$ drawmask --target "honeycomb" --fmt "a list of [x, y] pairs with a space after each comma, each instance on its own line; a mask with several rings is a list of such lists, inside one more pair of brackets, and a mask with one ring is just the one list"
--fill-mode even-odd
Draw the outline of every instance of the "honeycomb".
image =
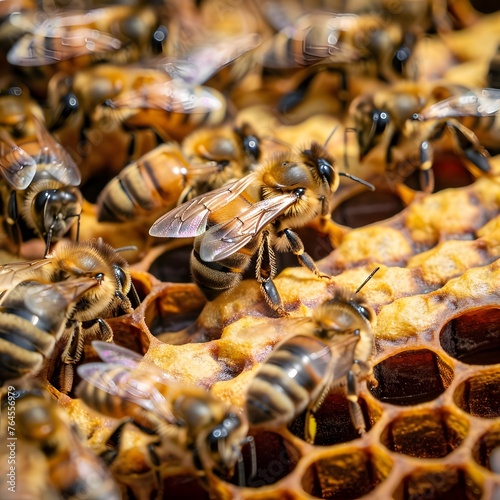
[[[251, 429], [256, 451], [256, 474], [251, 474], [251, 449], [243, 446], [244, 473], [230, 478], [211, 477], [208, 489], [199, 481], [191, 464], [171, 461], [155, 465], [146, 451], [155, 438], [129, 424], [123, 428], [118, 456], [109, 466], [126, 499], [168, 498], [265, 500], [332, 499], [491, 499], [500, 500], [500, 472], [490, 459], [500, 443], [500, 187], [500, 156], [492, 156], [490, 175], [472, 175], [464, 166], [464, 158], [446, 143], [435, 160], [436, 190], [426, 195], [400, 179], [389, 179], [382, 165], [383, 150], [366, 164], [356, 164], [357, 152], [352, 142], [345, 144], [341, 130], [328, 141], [328, 150], [338, 159], [347, 157], [351, 173], [375, 184], [375, 192], [344, 179], [334, 197], [330, 221], [315, 221], [298, 231], [308, 252], [328, 279], [320, 279], [283, 255], [275, 282], [290, 318], [308, 316], [340, 287], [355, 290], [376, 267], [380, 268], [359, 293], [375, 310], [373, 366], [377, 386], [362, 381], [358, 395], [368, 431], [361, 437], [352, 424], [343, 386], [332, 390], [317, 413], [317, 434], [313, 445], [304, 440], [304, 416], [283, 427]], [[80, 239], [102, 237], [116, 248], [134, 244], [137, 249], [126, 253], [141, 303], [132, 313], [107, 319], [117, 344], [135, 351], [178, 381], [198, 385], [243, 411], [246, 390], [259, 367], [278, 342], [290, 333], [287, 318], [279, 318], [266, 303], [254, 278], [248, 275], [236, 288], [208, 303], [189, 276], [190, 241], [153, 241], [148, 234], [149, 225], [140, 220], [124, 224], [98, 223], [96, 203], [89, 197], [83, 204]], [[269, 79], [269, 88], [261, 89], [251, 79], [232, 92], [239, 118], [278, 140], [263, 143], [266, 155], [293, 144], [324, 143], [332, 130], [346, 127], [340, 116], [342, 105], [329, 97], [331, 76], [324, 72], [314, 83], [314, 91], [290, 114], [280, 118], [270, 105], [294, 86], [293, 75], [279, 87]], [[418, 48], [423, 54], [420, 67], [422, 82], [435, 71], [452, 81], [485, 87], [485, 68], [499, 43], [498, 13], [482, 14], [463, 2], [451, 2], [459, 19], [462, 7], [468, 16], [460, 30], [426, 38]], [[51, 393], [86, 437], [86, 444], [97, 454], [105, 453], [116, 423], [89, 410], [76, 396], [63, 394], [44, 380]], [[203, 2], [208, 20], [221, 29], [261, 30], [252, 2]], [[25, 242], [23, 257], [39, 256], [43, 242]], [[364, 78], [353, 76], [348, 93], [365, 92]], [[96, 352], [87, 343], [82, 363], [98, 360]], [[440, 55], [438, 63], [429, 63], [428, 54], [437, 50]], [[483, 32], [481, 50], [469, 41]]]

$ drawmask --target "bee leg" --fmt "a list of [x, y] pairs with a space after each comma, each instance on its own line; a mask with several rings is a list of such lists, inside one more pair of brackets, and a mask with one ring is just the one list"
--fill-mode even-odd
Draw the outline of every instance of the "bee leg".
[[347, 386], [346, 390], [349, 403], [349, 409], [352, 421], [354, 426], [361, 436], [366, 433], [366, 427], [363, 414], [360, 406], [358, 400], [358, 387], [357, 376], [351, 368], [347, 375]]
[[332, 389], [332, 385], [333, 381], [331, 375], [319, 395], [315, 400], [311, 402], [307, 408], [305, 416], [304, 438], [309, 444], [314, 444], [316, 436], [317, 426], [315, 415]]
[[311, 256], [305, 252], [304, 246], [302, 241], [297, 233], [288, 228], [278, 233], [278, 236], [285, 235], [290, 250], [297, 258], [300, 264], [310, 270], [319, 277], [324, 278], [330, 279], [330, 276], [320, 272]]
[[433, 153], [433, 149], [429, 141], [423, 141], [420, 145], [420, 185], [423, 192], [427, 193], [431, 193], [434, 189], [434, 176], [432, 168], [434, 156]]
[[280, 295], [273, 281], [273, 279], [276, 274], [276, 262], [275, 255], [270, 243], [270, 235], [268, 231], [264, 231], [262, 237], [262, 243], [259, 247], [257, 256], [256, 269], [256, 277], [257, 281], [260, 285], [261, 290], [268, 305], [281, 316], [288, 316], [288, 312], [284, 309]]
[[491, 167], [489, 161], [489, 154], [485, 148], [481, 146], [477, 137], [472, 131], [458, 122], [452, 121], [447, 121], [446, 124], [453, 134], [459, 146], [465, 157], [483, 173], [487, 173], [491, 172]]
[[19, 252], [22, 240], [21, 231], [18, 223], [18, 219], [19, 215], [17, 201], [17, 195], [16, 191], [12, 191], [9, 196], [7, 203], [7, 211], [5, 219], [5, 228], [11, 242], [13, 242], [14, 251], [16, 254]]

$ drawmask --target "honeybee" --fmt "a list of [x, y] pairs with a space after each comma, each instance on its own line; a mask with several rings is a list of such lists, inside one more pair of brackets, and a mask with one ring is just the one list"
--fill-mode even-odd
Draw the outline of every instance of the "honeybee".
[[172, 141], [157, 147], [126, 167], [104, 187], [97, 200], [97, 215], [100, 222], [120, 222], [145, 217], [154, 219], [179, 204], [198, 195], [220, 187], [227, 181], [243, 177], [260, 155], [258, 137], [250, 131], [250, 127], [245, 124], [236, 130], [230, 127], [201, 128], [186, 137], [181, 146]]
[[353, 72], [353, 63], [360, 61], [367, 63], [374, 62], [376, 75], [384, 81], [399, 81], [404, 75], [404, 64], [411, 54], [411, 43], [415, 40], [405, 38], [405, 33], [399, 24], [385, 21], [382, 17], [375, 15], [338, 14], [327, 12], [315, 11], [304, 15], [292, 24], [279, 31], [268, 43], [264, 42], [261, 47], [261, 61], [264, 67], [273, 68], [301, 68], [319, 65], [337, 69], [346, 69]]
[[[151, 122], [141, 128], [128, 127], [118, 119], [108, 116], [103, 112], [101, 104], [125, 91], [139, 88], [154, 83], [170, 81], [170, 77], [163, 72], [136, 67], [105, 64], [99, 65], [82, 70], [72, 77], [65, 74], [57, 74], [50, 80], [48, 88], [49, 115], [47, 119], [49, 129], [70, 154], [80, 169], [83, 187], [88, 188], [89, 179], [95, 184], [97, 193], [113, 176], [118, 174], [129, 162], [139, 159], [143, 155], [170, 138]], [[93, 197], [86, 190], [85, 197], [88, 201], [95, 201]]]
[[241, 447], [252, 439], [247, 438], [248, 426], [245, 417], [201, 387], [185, 384], [170, 379], [155, 366], [144, 361], [137, 354], [119, 346], [95, 341], [91, 343], [105, 362], [79, 365], [78, 372], [83, 379], [77, 390], [77, 395], [88, 406], [99, 413], [116, 419], [131, 418], [137, 426], [159, 435], [168, 454], [184, 462], [188, 451], [189, 460], [203, 481], [209, 479], [214, 473], [226, 478], [242, 460]]
[[223, 123], [229, 115], [228, 103], [224, 95], [215, 89], [205, 86], [188, 84], [180, 79], [176, 79], [166, 82], [154, 83], [121, 93], [98, 106], [96, 112], [105, 119], [121, 123], [125, 128], [133, 129], [149, 127], [153, 122], [156, 130], [172, 139], [180, 141], [189, 133], [201, 126], [214, 126]]
[[[98, 241], [68, 242], [61, 243], [44, 259], [38, 261], [7, 264], [0, 267], [0, 283], [6, 291], [4, 301], [8, 299], [14, 286], [26, 280], [31, 280], [44, 284], [77, 281], [82, 278], [88, 278], [95, 284], [79, 296], [75, 303], [67, 310], [65, 328], [61, 338], [62, 351], [61, 356], [62, 366], [60, 376], [61, 392], [67, 392], [71, 389], [73, 377], [72, 366], [80, 360], [85, 340], [94, 336], [110, 341], [113, 335], [111, 328], [104, 319], [116, 313], [120, 308], [127, 313], [132, 311], [132, 304], [127, 295], [133, 288], [127, 262], [118, 252], [99, 238]], [[138, 302], [137, 298], [133, 296], [134, 301]]]
[[72, 72], [93, 62], [112, 59], [117, 62], [124, 63], [135, 61], [143, 54], [144, 48], [150, 44], [158, 24], [156, 12], [150, 7], [138, 7], [123, 5], [115, 5], [86, 11], [60, 11], [43, 20], [30, 34], [26, 34], [12, 46], [7, 56], [8, 61], [15, 66], [41, 66], [70, 61], [63, 69]]
[[[434, 178], [432, 170], [433, 158], [433, 143], [442, 136], [446, 129], [450, 131], [461, 152], [469, 162], [465, 165], [475, 174], [474, 166], [480, 173], [489, 173], [491, 169], [488, 158], [489, 154], [481, 144], [475, 133], [460, 120], [456, 119], [459, 115], [453, 112], [451, 102], [459, 102], [464, 92], [463, 87], [443, 86], [437, 85], [426, 91], [419, 83], [406, 83], [401, 86], [394, 86], [373, 94], [361, 95], [352, 102], [350, 112], [353, 118], [360, 151], [360, 160], [364, 159], [372, 149], [381, 144], [386, 148], [385, 161], [389, 175], [402, 174], [403, 178], [408, 176], [415, 168], [420, 168], [420, 184], [424, 192], [432, 192], [434, 188]], [[490, 116], [487, 125], [494, 123]], [[474, 130], [479, 129], [476, 123]]]
[[315, 309], [311, 318], [295, 318], [287, 320], [294, 331], [276, 346], [270, 356], [266, 359], [249, 385], [246, 400], [246, 412], [251, 426], [273, 425], [277, 426], [289, 424], [307, 408], [305, 431], [307, 442], [314, 443], [314, 416], [333, 386], [347, 378], [347, 394], [352, 421], [361, 435], [365, 432], [365, 426], [357, 395], [357, 384], [360, 380], [372, 378], [372, 368], [370, 364], [374, 342], [372, 326], [376, 320], [375, 312], [361, 299], [355, 295], [373, 275], [377, 269], [365, 281], [354, 294], [348, 290], [338, 289], [333, 298], [323, 303]]
[[4, 226], [14, 246], [14, 251], [18, 251], [22, 238], [19, 222], [23, 224], [46, 242], [45, 254], [49, 251], [51, 244], [67, 234], [73, 224], [79, 220], [81, 209], [81, 195], [77, 186], [80, 184], [80, 174], [76, 165], [69, 155], [47, 130], [44, 124], [42, 111], [33, 99], [21, 96], [7, 94], [0, 97], [0, 158], [1, 169], [5, 182], [0, 183], [0, 193], [3, 200]]
[[[13, 419], [3, 418], [2, 435], [7, 437], [9, 428], [15, 435], [17, 441], [8, 441], [15, 444], [9, 448], [14, 450], [15, 463], [21, 463], [33, 454], [37, 459], [34, 466], [30, 471], [30, 482], [40, 469], [45, 472], [42, 491], [50, 491], [51, 496], [44, 496], [39, 489], [33, 497], [26, 497], [21, 494], [20, 498], [40, 498], [86, 500], [122, 499], [120, 491], [111, 474], [106, 468], [104, 462], [82, 443], [81, 438], [68, 420], [64, 411], [45, 391], [32, 385], [27, 389], [15, 389], [9, 385], [9, 392], [4, 397], [4, 408]], [[19, 475], [21, 469], [17, 467], [18, 487], [15, 494], [23, 490], [22, 481]], [[16, 423], [11, 428], [8, 421]], [[6, 453], [2, 451], [3, 459]]]
[[[39, 372], [44, 361], [50, 358], [57, 342], [63, 334], [67, 319], [78, 299], [92, 287], [98, 285], [98, 281], [85, 278], [80, 278], [69, 282], [43, 283], [32, 280], [24, 281], [12, 287], [1, 301], [0, 310], [0, 346], [2, 353], [2, 365], [0, 369], [0, 384], [4, 385], [6, 381], [20, 378], [28, 374], [35, 375]], [[30, 272], [36, 272], [36, 266], [30, 266]], [[15, 274], [13, 264], [9, 269]], [[28, 273], [25, 263], [24, 272]], [[15, 278], [11, 275], [8, 280]], [[4, 274], [7, 269], [3, 268]]]
[[190, 265], [193, 278], [208, 299], [212, 300], [222, 293], [235, 287], [250, 264], [252, 255], [256, 255], [256, 277], [266, 302], [280, 315], [287, 315], [273, 280], [276, 270], [274, 247], [280, 251], [291, 251], [297, 258], [300, 264], [306, 267], [319, 277], [325, 277], [319, 270], [313, 260], [304, 250], [303, 243], [293, 229], [304, 225], [319, 215], [326, 217], [329, 213], [330, 198], [339, 185], [339, 174], [334, 167], [335, 162], [323, 146], [313, 142], [310, 147], [300, 150], [298, 154], [286, 153], [277, 154], [243, 178], [206, 194], [200, 195], [172, 210], [157, 220], [150, 229], [150, 235], [160, 237], [195, 237]]

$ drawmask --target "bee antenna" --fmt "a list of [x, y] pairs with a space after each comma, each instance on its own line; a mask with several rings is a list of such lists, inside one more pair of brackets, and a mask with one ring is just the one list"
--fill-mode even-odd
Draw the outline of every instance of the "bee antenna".
[[132, 251], [136, 251], [138, 250], [137, 246], [133, 245], [129, 245], [129, 246], [120, 247], [115, 249], [116, 252]]
[[372, 271], [369, 275], [357, 289], [355, 292], [356, 295], [367, 283], [374, 275], [380, 268], [381, 267], [378, 267]]
[[331, 139], [338, 128], [338, 126], [335, 126], [332, 131], [329, 135], [325, 141], [323, 145], [323, 146], [325, 149], [327, 145]]
[[339, 172], [339, 176], [343, 176], [348, 178], [361, 184], [369, 188], [371, 191], [375, 191], [375, 187], [374, 185], [355, 176], [354, 175], [343, 172]]
[[251, 436], [247, 436], [244, 441], [243, 444], [249, 444], [250, 448], [251, 468], [250, 474], [249, 478], [252, 479], [256, 476], [257, 472], [257, 459], [255, 441], [253, 437]]

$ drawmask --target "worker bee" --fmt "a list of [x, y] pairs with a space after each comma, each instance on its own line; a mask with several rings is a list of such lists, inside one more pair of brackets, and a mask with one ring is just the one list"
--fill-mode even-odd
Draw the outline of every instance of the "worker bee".
[[114, 5], [87, 11], [60, 11], [43, 20], [31, 33], [25, 35], [12, 46], [7, 56], [8, 61], [15, 66], [43, 66], [68, 61], [73, 62], [65, 66], [65, 71], [78, 69], [97, 61], [112, 60], [122, 63], [136, 61], [144, 52], [144, 48], [150, 46], [153, 36], [158, 24], [157, 15], [152, 8], [121, 5]]
[[0, 371], [0, 382], [2, 386], [6, 381], [20, 378], [28, 374], [34, 375], [39, 372], [45, 360], [50, 359], [56, 343], [61, 337], [65, 329], [67, 318], [71, 313], [73, 307], [83, 294], [87, 293], [91, 287], [97, 286], [98, 282], [87, 278], [80, 278], [69, 282], [47, 283], [31, 280], [23, 281], [13, 286], [15, 275], [21, 273], [21, 269], [24, 274], [37, 273], [38, 265], [29, 265], [25, 263], [21, 263], [16, 266], [11, 265], [2, 269], [4, 281], [8, 279], [11, 288], [5, 291], [0, 306], [0, 340], [2, 365]]
[[96, 110], [104, 119], [117, 122], [130, 129], [134, 129], [147, 127], [154, 123], [156, 129], [169, 138], [180, 141], [189, 133], [201, 126], [212, 126], [222, 124], [229, 114], [228, 103], [224, 95], [215, 89], [200, 85], [188, 84], [180, 79], [175, 79], [167, 82], [154, 83], [132, 90], [119, 93], [115, 98], [105, 100]]
[[0, 121], [0, 161], [5, 182], [0, 183], [0, 191], [3, 201], [4, 227], [14, 247], [12, 250], [17, 252], [23, 239], [20, 223], [24, 224], [25, 228], [45, 240], [47, 254], [52, 243], [57, 241], [67, 233], [75, 222], [79, 221], [81, 209], [81, 195], [77, 186], [80, 184], [80, 174], [76, 165], [69, 155], [47, 130], [44, 124], [42, 111], [32, 99], [22, 96], [7, 94], [0, 97], [0, 110], [2, 114]]
[[300, 150], [298, 154], [282, 153], [276, 155], [245, 177], [206, 194], [200, 195], [172, 210], [157, 220], [150, 229], [150, 235], [161, 237], [195, 237], [190, 265], [193, 278], [209, 301], [235, 287], [250, 264], [252, 255], [256, 255], [256, 276], [265, 300], [279, 315], [287, 315], [273, 280], [277, 270], [274, 249], [281, 251], [291, 251], [297, 258], [300, 264], [306, 267], [319, 277], [324, 277], [310, 256], [305, 252], [303, 243], [293, 229], [304, 225], [319, 215], [328, 216], [330, 199], [339, 186], [339, 174], [334, 167], [334, 160], [322, 146], [314, 142], [310, 147]]
[[225, 478], [232, 473], [235, 466], [242, 461], [241, 449], [244, 443], [252, 441], [247, 436], [248, 426], [245, 417], [201, 387], [185, 384], [171, 379], [154, 365], [147, 363], [137, 354], [119, 346], [95, 341], [91, 343], [105, 362], [83, 364], [78, 367], [78, 373], [83, 379], [76, 392], [86, 405], [97, 412], [116, 419], [130, 418], [141, 428], [158, 435], [166, 453], [185, 462], [187, 450], [191, 465], [205, 482], [214, 474]]
[[[0, 267], [0, 283], [6, 291], [4, 301], [8, 300], [12, 287], [28, 279], [47, 284], [77, 281], [82, 278], [89, 278], [96, 284], [82, 293], [67, 312], [64, 332], [60, 338], [63, 349], [60, 357], [62, 364], [60, 382], [62, 391], [67, 393], [71, 389], [73, 376], [72, 366], [80, 360], [85, 341], [94, 336], [110, 341], [113, 335], [111, 328], [104, 319], [116, 313], [120, 308], [127, 313], [132, 311], [132, 301], [126, 296], [130, 291], [134, 292], [126, 260], [113, 248], [100, 239], [95, 241], [61, 243], [44, 259], [38, 261], [7, 264]], [[137, 297], [133, 295], [133, 300], [138, 303]]]
[[399, 81], [404, 75], [404, 66], [411, 53], [412, 44], [415, 40], [405, 38], [405, 33], [399, 24], [387, 21], [381, 17], [373, 14], [359, 15], [348, 13], [339, 14], [327, 12], [315, 11], [301, 16], [292, 26], [283, 27], [268, 43], [264, 42], [259, 49], [263, 66], [269, 68], [301, 68], [320, 65], [335, 69], [346, 69], [353, 72], [353, 63], [360, 62], [367, 64], [373, 62], [375, 75], [385, 81]]
[[311, 318], [297, 318], [287, 319], [293, 332], [276, 346], [271, 354], [264, 362], [249, 386], [246, 399], [246, 411], [251, 427], [289, 424], [307, 408], [305, 435], [307, 442], [314, 443], [314, 416], [333, 386], [347, 378], [347, 394], [352, 421], [361, 435], [365, 432], [365, 426], [357, 395], [357, 385], [360, 380], [372, 378], [372, 368], [370, 364], [374, 342], [372, 328], [376, 318], [374, 311], [363, 300], [355, 295], [378, 269], [376, 268], [354, 294], [344, 289], [338, 289], [332, 299], [326, 301], [315, 309]]
[[[43, 491], [50, 491], [50, 496], [43, 496], [40, 490], [36, 492], [36, 496], [24, 496], [20, 494], [19, 498], [83, 499], [94, 500], [121, 500], [120, 491], [110, 472], [106, 468], [104, 462], [82, 443], [81, 437], [68, 419], [63, 409], [44, 391], [31, 383], [27, 388], [19, 389], [9, 386], [2, 404], [12, 419], [3, 418], [3, 436], [8, 435], [8, 429], [15, 433], [16, 441], [9, 441], [16, 444], [11, 449], [15, 450], [14, 456], [16, 465], [23, 463], [23, 459], [29, 461], [27, 457], [36, 456], [34, 467], [30, 469], [30, 480], [25, 482], [37, 481], [38, 471], [47, 473], [42, 480]], [[26, 487], [19, 484], [15, 491], [15, 497]]]
[[125, 168], [104, 187], [97, 200], [97, 215], [99, 221], [117, 222], [152, 216], [153, 220], [177, 205], [196, 196], [220, 187], [228, 181], [243, 177], [260, 156], [259, 140], [247, 123], [236, 129], [229, 127], [201, 128], [187, 136], [181, 147], [172, 141], [159, 146]]
[[[452, 109], [451, 102], [459, 103], [464, 93], [464, 88], [460, 86], [433, 86], [430, 91], [423, 90], [421, 84], [407, 83], [401, 86], [395, 86], [370, 94], [358, 96], [352, 103], [350, 112], [353, 118], [360, 151], [360, 159], [363, 160], [368, 153], [381, 143], [385, 149], [385, 161], [388, 175], [398, 175], [404, 178], [408, 177], [416, 167], [420, 169], [420, 184], [424, 192], [432, 192], [434, 188], [433, 163], [433, 143], [441, 137], [446, 130], [450, 131], [460, 151], [468, 161], [466, 165], [472, 172], [489, 173], [491, 169], [488, 159], [489, 155], [473, 131], [458, 119], [460, 115]], [[491, 114], [486, 123], [491, 129], [494, 118]], [[471, 124], [475, 130], [479, 130], [478, 124]], [[483, 114], [478, 107], [477, 113]]]

